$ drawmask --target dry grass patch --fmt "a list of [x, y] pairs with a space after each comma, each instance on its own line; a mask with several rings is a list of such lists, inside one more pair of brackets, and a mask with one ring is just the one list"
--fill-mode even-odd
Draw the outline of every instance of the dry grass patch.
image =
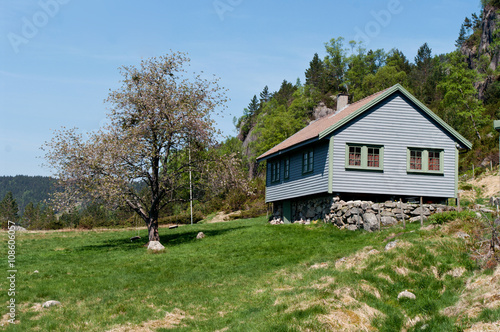
[[328, 268], [328, 265], [330, 265], [326, 262], [322, 262], [324, 263], [317, 263], [309, 267], [309, 269], [313, 269]]
[[146, 321], [138, 325], [132, 325], [130, 322], [125, 325], [118, 326], [108, 331], [109, 332], [153, 332], [159, 328], [175, 328], [181, 324], [182, 320], [187, 319], [193, 319], [193, 317], [188, 315], [183, 311], [179, 309], [175, 308], [172, 312], [167, 312], [163, 319]]
[[326, 276], [319, 279], [320, 282], [318, 283], [313, 284], [308, 288], [319, 289], [324, 289], [335, 283], [335, 278], [328, 276]]
[[318, 316], [318, 320], [329, 330], [334, 331], [377, 331], [377, 329], [371, 325], [371, 320], [378, 316], [384, 316], [381, 312], [376, 309], [371, 307], [364, 303], [363, 303], [357, 307], [349, 309], [345, 308], [336, 309], [327, 314]]
[[342, 270], [347, 270], [354, 269], [359, 271], [366, 267], [366, 260], [371, 256], [379, 253], [379, 251], [370, 246], [368, 246], [357, 252], [352, 255], [344, 257], [340, 259], [335, 262], [335, 268]]
[[500, 331], [500, 321], [495, 321], [497, 322], [486, 323], [480, 322], [476, 323], [469, 328], [463, 331], [466, 332], [496, 332]]
[[467, 281], [465, 289], [458, 302], [453, 306], [444, 309], [443, 314], [450, 316], [457, 316], [460, 318], [466, 317], [473, 318], [477, 317], [483, 309], [495, 309], [500, 307], [500, 266], [496, 268], [493, 275], [482, 276], [478, 278], [472, 277]]
[[382, 298], [381, 297], [381, 295], [378, 289], [368, 283], [362, 282], [360, 285], [361, 290], [362, 290], [374, 296], [378, 299]]
[[396, 273], [401, 275], [406, 276], [409, 274], [410, 270], [408, 268], [404, 267], [395, 267], [394, 270]]

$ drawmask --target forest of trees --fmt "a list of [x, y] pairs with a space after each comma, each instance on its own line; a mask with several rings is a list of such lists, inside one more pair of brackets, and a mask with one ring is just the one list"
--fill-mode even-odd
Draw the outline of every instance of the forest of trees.
[[266, 85], [260, 94], [260, 98], [253, 96], [242, 117], [235, 121], [251, 175], [256, 176], [255, 158], [273, 146], [287, 138], [315, 119], [315, 109], [321, 103], [334, 110], [336, 106], [336, 96], [340, 93], [347, 93], [351, 103], [398, 83], [403, 86], [444, 120], [474, 144], [473, 149], [461, 157], [460, 171], [466, 171], [473, 164], [477, 167], [498, 163], [497, 133], [493, 130], [492, 121], [500, 117], [500, 92], [499, 71], [500, 41], [497, 11], [499, 7], [497, 1], [483, 1], [483, 12], [465, 18], [455, 43], [456, 50], [447, 54], [433, 54], [431, 46], [425, 42], [418, 50], [412, 62], [397, 47], [388, 51], [381, 49], [369, 50], [357, 41], [347, 41], [340, 36], [325, 43], [324, 57], [314, 53], [305, 74], [305, 83], [283, 81], [278, 91], [271, 93]]
[[[196, 220], [216, 211], [244, 210], [243, 217], [265, 213], [264, 194], [264, 164], [257, 165], [256, 157], [295, 133], [317, 117], [318, 106], [335, 110], [338, 93], [348, 94], [351, 103], [398, 83], [403, 86], [440, 117], [473, 143], [473, 149], [460, 157], [460, 171], [464, 172], [473, 166], [483, 167], [491, 163], [498, 164], [498, 135], [492, 127], [493, 119], [500, 119], [500, 15], [496, 13], [500, 8], [500, 0], [482, 0], [482, 13], [466, 17], [457, 35], [454, 51], [446, 54], [433, 54], [432, 45], [425, 43], [418, 49], [414, 58], [410, 59], [396, 47], [390, 50], [368, 49], [361, 43], [336, 37], [325, 43], [324, 55], [312, 54], [309, 67], [305, 69], [303, 83], [298, 79], [294, 83], [284, 80], [277, 91], [270, 91], [267, 85], [251, 96], [242, 116], [233, 120], [239, 132], [238, 137], [231, 137], [206, 151], [207, 162], [202, 170], [193, 174], [193, 195]], [[54, 179], [41, 177], [0, 177], [0, 216], [3, 224], [8, 218], [32, 229], [44, 228], [114, 226], [136, 225], [137, 221], [126, 207], [118, 206], [110, 211], [97, 202], [82, 201], [78, 208], [53, 212], [46, 200], [53, 189]], [[179, 198], [175, 203], [167, 204], [162, 208], [160, 222], [186, 222], [189, 211], [189, 190], [184, 186], [174, 194]], [[187, 183], [188, 177], [178, 179]], [[31, 189], [36, 182], [38, 189]]]

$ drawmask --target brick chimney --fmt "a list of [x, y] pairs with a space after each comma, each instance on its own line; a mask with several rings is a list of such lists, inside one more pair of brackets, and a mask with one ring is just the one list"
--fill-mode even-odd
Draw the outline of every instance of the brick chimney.
[[348, 95], [346, 94], [338, 94], [337, 97], [336, 101], [337, 105], [336, 112], [337, 113], [344, 109], [348, 104]]

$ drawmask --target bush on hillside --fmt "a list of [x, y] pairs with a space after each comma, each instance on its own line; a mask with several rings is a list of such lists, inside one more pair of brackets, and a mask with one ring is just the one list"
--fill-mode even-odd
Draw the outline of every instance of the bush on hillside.
[[441, 213], [437, 213], [430, 216], [428, 220], [432, 224], [437, 224], [441, 225], [448, 222], [458, 219], [462, 220], [471, 219], [475, 217], [475, 213], [471, 211], [465, 210], [460, 212], [454, 211], [446, 211]]

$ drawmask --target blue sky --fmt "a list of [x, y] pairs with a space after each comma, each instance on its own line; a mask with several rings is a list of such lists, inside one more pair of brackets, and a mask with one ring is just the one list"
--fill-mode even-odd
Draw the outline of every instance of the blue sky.
[[0, 175], [50, 175], [50, 170], [40, 166], [43, 162], [40, 146], [51, 137], [54, 129], [77, 127], [83, 132], [95, 130], [106, 120], [107, 105], [103, 102], [110, 90], [119, 87], [121, 77], [117, 68], [124, 65], [138, 65], [141, 59], [167, 54], [171, 50], [187, 52], [191, 60], [191, 69], [219, 76], [231, 99], [224, 117], [216, 117], [218, 127], [227, 135], [236, 135], [232, 119], [240, 116], [254, 94], [258, 95], [266, 84], [272, 92], [277, 90], [284, 79], [293, 82], [299, 77], [304, 83], [304, 73], [315, 52], [324, 57], [324, 43], [341, 36], [347, 40], [363, 40], [368, 49], [400, 49], [412, 62], [420, 45], [427, 41], [434, 54], [446, 53], [453, 50], [460, 26], [466, 16], [480, 11], [480, 0], [373, 0], [331, 1], [193, 0], [178, 1], [156, 0], [133, 1], [123, 0], [1, 0], [0, 6]]

